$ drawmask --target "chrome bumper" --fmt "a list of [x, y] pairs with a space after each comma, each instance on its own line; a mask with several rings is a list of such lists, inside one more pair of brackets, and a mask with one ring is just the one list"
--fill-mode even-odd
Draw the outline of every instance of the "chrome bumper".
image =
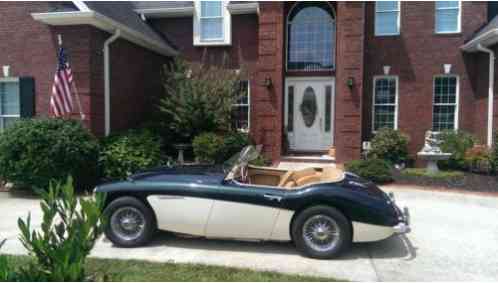
[[396, 208], [400, 214], [399, 219], [399, 223], [393, 227], [394, 233], [399, 234], [403, 234], [408, 233], [411, 231], [410, 224], [410, 215], [408, 207], [404, 207], [402, 210], [395, 204], [395, 200], [394, 195], [392, 192], [388, 194], [393, 204]]

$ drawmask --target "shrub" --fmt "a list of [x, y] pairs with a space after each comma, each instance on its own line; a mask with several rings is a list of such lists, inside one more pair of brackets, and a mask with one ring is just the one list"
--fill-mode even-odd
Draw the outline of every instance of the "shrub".
[[491, 151], [485, 146], [481, 145], [475, 145], [466, 151], [464, 158], [466, 167], [470, 169], [471, 171], [476, 172], [489, 173], [492, 169]]
[[167, 158], [163, 158], [161, 151], [161, 139], [150, 131], [146, 130], [130, 130], [123, 134], [111, 136], [102, 140], [102, 149], [100, 157], [100, 161], [103, 171], [104, 177], [111, 179], [117, 179], [124, 178], [140, 170], [152, 167], [156, 167], [167, 163]]
[[223, 138], [214, 133], [204, 133], [194, 138], [193, 143], [193, 150], [196, 157], [199, 162], [211, 163], [215, 163], [219, 160], [222, 153], [224, 144], [223, 142]]
[[86, 130], [79, 121], [59, 119], [26, 119], [18, 122], [6, 129], [0, 136], [0, 179], [13, 183], [17, 187], [24, 187], [46, 189], [51, 180], [62, 181], [69, 175], [74, 176], [77, 188], [89, 189], [93, 187], [98, 175], [98, 161], [99, 147], [97, 139]]
[[427, 177], [435, 179], [442, 180], [460, 179], [464, 178], [464, 173], [460, 171], [439, 171], [436, 173], [432, 173], [428, 172], [426, 168], [406, 168], [399, 173], [403, 176], [412, 177]]
[[[16, 281], [15, 275], [8, 263], [7, 257], [3, 255], [0, 255], [0, 282], [3, 282]], [[4, 244], [6, 240], [4, 238], [4, 240], [0, 242], [0, 249]]]
[[438, 138], [442, 141], [440, 147], [443, 152], [447, 153], [451, 153], [453, 155], [447, 160], [438, 162], [439, 166], [444, 169], [465, 170], [467, 169], [465, 158], [465, 154], [467, 150], [473, 147], [476, 142], [476, 140], [472, 135], [462, 131], [453, 131], [443, 131]]
[[42, 223], [39, 231], [31, 230], [31, 216], [29, 215], [26, 221], [19, 219], [18, 224], [21, 231], [20, 239], [23, 245], [36, 260], [25, 267], [21, 268], [21, 272], [27, 281], [85, 281], [85, 261], [96, 241], [103, 231], [102, 214], [104, 199], [102, 195], [97, 194], [95, 199], [76, 198], [70, 176], [65, 183], [51, 183], [48, 192], [43, 192], [41, 206], [43, 213]]
[[227, 160], [235, 154], [239, 152], [246, 146], [252, 144], [248, 134], [239, 132], [231, 132], [223, 137], [223, 146], [219, 156], [216, 160], [217, 163], [222, 163]]
[[397, 130], [386, 128], [381, 128], [375, 135], [371, 142], [372, 149], [369, 153], [369, 155], [375, 158], [386, 160], [392, 164], [399, 164], [407, 161], [408, 157], [408, 137], [403, 134]]
[[389, 182], [393, 180], [390, 164], [386, 161], [381, 159], [375, 158], [371, 158], [364, 160], [355, 160], [345, 164], [346, 170], [355, 174], [365, 179], [378, 183], [382, 183]]
[[493, 149], [491, 153], [491, 164], [492, 168], [495, 173], [498, 173], [498, 131], [495, 136], [494, 142]]
[[230, 128], [232, 105], [236, 100], [237, 86], [241, 75], [225, 66], [219, 66], [188, 63], [181, 59], [177, 59], [170, 65], [164, 67], [163, 83], [165, 92], [160, 99], [158, 107], [160, 120], [165, 131], [164, 136], [175, 137], [171, 142], [191, 143], [193, 138], [205, 132], [227, 132]]

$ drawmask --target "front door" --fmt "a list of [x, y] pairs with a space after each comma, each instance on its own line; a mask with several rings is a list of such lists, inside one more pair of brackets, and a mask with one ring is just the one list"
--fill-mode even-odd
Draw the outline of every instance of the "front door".
[[324, 151], [329, 149], [333, 144], [334, 120], [334, 103], [335, 99], [334, 78], [330, 77], [318, 77], [314, 78], [286, 78], [285, 103], [285, 124], [289, 148], [294, 151]]

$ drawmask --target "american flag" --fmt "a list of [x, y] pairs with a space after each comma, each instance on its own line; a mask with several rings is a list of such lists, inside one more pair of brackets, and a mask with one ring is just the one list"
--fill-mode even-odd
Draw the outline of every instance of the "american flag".
[[58, 65], [57, 70], [54, 77], [54, 82], [52, 88], [52, 93], [50, 101], [50, 109], [53, 116], [59, 117], [71, 114], [73, 110], [73, 102], [71, 88], [72, 90], [73, 79], [73, 75], [67, 59], [66, 55], [62, 46], [59, 48], [58, 59]]

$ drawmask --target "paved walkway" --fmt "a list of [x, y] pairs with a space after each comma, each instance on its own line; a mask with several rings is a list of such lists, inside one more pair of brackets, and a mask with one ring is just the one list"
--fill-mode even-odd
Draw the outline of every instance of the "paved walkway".
[[[388, 188], [387, 190], [394, 191], [399, 204], [410, 206], [413, 232], [403, 237], [393, 237], [381, 242], [365, 244], [355, 244], [350, 252], [335, 260], [313, 260], [298, 255], [291, 244], [275, 243], [260, 243], [208, 240], [193, 238], [178, 238], [165, 233], [159, 234], [151, 245], [143, 248], [127, 249], [115, 248], [106, 240], [99, 241], [92, 254], [93, 257], [200, 263], [231, 266], [321, 276], [326, 276], [357, 281], [485, 281], [498, 280], [498, 198], [454, 193], [422, 191], [410, 188]], [[2, 252], [16, 254], [26, 253], [17, 239], [16, 217], [26, 216], [28, 211], [32, 211], [32, 218], [35, 223], [41, 216], [37, 200], [10, 196], [6, 193], [0, 193], [0, 213], [3, 217], [0, 223], [0, 238], [9, 238]]]

